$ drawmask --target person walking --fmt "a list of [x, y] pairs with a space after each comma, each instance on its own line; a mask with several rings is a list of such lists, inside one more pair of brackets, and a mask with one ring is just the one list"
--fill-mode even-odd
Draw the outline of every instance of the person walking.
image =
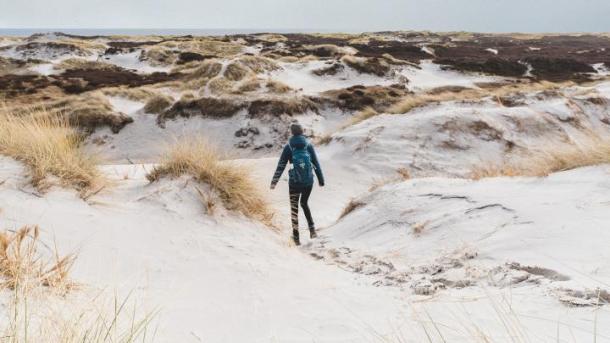
[[271, 182], [271, 190], [275, 188], [288, 162], [292, 163], [292, 168], [288, 171], [289, 177], [289, 194], [291, 210], [292, 234], [292, 239], [296, 245], [300, 245], [298, 222], [298, 213], [299, 203], [306, 217], [310, 234], [310, 238], [317, 238], [314, 222], [308, 204], [308, 200], [312, 191], [314, 180], [313, 174], [315, 173], [320, 187], [324, 187], [324, 179], [322, 171], [313, 146], [303, 134], [303, 127], [297, 123], [293, 123], [290, 127], [292, 135], [288, 143], [284, 148], [281, 155]]

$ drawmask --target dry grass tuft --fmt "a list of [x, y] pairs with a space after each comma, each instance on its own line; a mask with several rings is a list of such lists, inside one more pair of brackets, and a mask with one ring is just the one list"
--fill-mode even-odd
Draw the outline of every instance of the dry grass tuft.
[[147, 87], [117, 87], [105, 88], [100, 91], [105, 95], [108, 96], [120, 97], [135, 101], [147, 101], [157, 96], [158, 94], [157, 92]]
[[233, 93], [236, 94], [240, 94], [257, 91], [257, 90], [261, 89], [261, 80], [255, 77], [251, 77], [244, 80], [234, 88]]
[[276, 62], [271, 59], [259, 56], [254, 56], [244, 55], [237, 59], [238, 62], [252, 71], [257, 74], [277, 70], [281, 68]]
[[357, 209], [362, 207], [366, 205], [365, 203], [355, 199], [351, 199], [345, 207], [339, 217], [340, 220]]
[[[89, 132], [95, 131], [98, 127], [107, 126], [116, 134], [125, 126], [133, 121], [133, 118], [116, 111], [103, 93], [99, 92], [89, 92], [76, 96], [67, 96], [57, 100], [42, 102], [33, 106], [21, 106], [15, 105], [11, 107], [5, 107], [3, 111], [14, 116], [27, 117], [30, 112], [38, 112], [37, 116], [57, 117], [73, 126], [81, 128]], [[45, 113], [44, 115], [40, 115], [40, 113]]]
[[404, 167], [396, 169], [396, 175], [391, 177], [374, 181], [370, 188], [369, 187], [369, 192], [372, 192], [388, 184], [393, 184], [397, 183], [411, 179], [411, 175], [408, 169]]
[[[136, 314], [137, 306], [135, 302], [133, 310], [129, 309], [128, 297], [122, 300], [115, 295], [114, 301], [108, 301], [98, 294], [91, 302], [83, 301], [82, 297], [75, 299], [65, 296], [77, 286], [68, 276], [75, 261], [75, 255], [60, 256], [57, 251], [49, 248], [39, 240], [40, 232], [37, 226], [25, 226], [14, 232], [10, 231], [0, 232], [0, 289], [11, 292], [3, 299], [0, 326], [0, 341], [14, 343], [48, 342], [53, 343], [105, 343], [120, 342], [125, 343], [148, 342], [147, 332], [155, 313], [151, 312], [143, 316]], [[45, 248], [49, 251], [44, 253], [41, 248]]]
[[326, 135], [319, 136], [315, 138], [315, 144], [318, 145], [326, 145], [330, 143], [333, 139], [332, 134], [324, 134]]
[[8, 288], [13, 290], [19, 287], [26, 289], [41, 287], [47, 287], [64, 292], [68, 290], [73, 286], [68, 277], [71, 268], [75, 260], [75, 255], [68, 255], [63, 257], [59, 257], [58, 253], [54, 252], [53, 261], [46, 261], [38, 251], [40, 245], [39, 236], [39, 230], [38, 226], [30, 227], [25, 226], [14, 232], [6, 231], [0, 233], [0, 286]]
[[358, 112], [353, 116], [352, 117], [349, 122], [346, 126], [353, 125], [355, 125], [359, 123], [377, 115], [378, 115], [378, 112], [373, 108], [369, 106]]
[[[515, 165], [503, 164], [501, 165], [495, 165], [479, 166], [473, 169], [469, 174], [469, 178], [475, 180], [479, 180], [484, 178], [501, 177], [501, 176], [508, 177], [512, 177], [523, 176], [529, 172], [527, 170]], [[530, 175], [533, 176], [544, 176], [542, 175]]]
[[36, 111], [16, 116], [0, 109], [0, 153], [13, 158], [25, 164], [29, 169], [32, 184], [41, 191], [49, 187], [48, 176], [56, 176], [62, 185], [73, 187], [80, 191], [82, 195], [103, 179], [96, 167], [97, 157], [85, 153], [82, 148], [82, 135], [78, 134], [75, 129], [70, 126], [67, 120], [43, 111]]
[[16, 288], [11, 294], [7, 308], [6, 317], [0, 320], [0, 335], [2, 342], [13, 343], [140, 343], [154, 342], [155, 332], [151, 327], [157, 311], [140, 314], [139, 304], [133, 301], [128, 297], [121, 299], [115, 294], [113, 298], [100, 293], [88, 301], [83, 301], [82, 297], [77, 301], [67, 298], [60, 298]]
[[[233, 163], [221, 160], [221, 155], [218, 150], [203, 140], [197, 139], [187, 139], [178, 142], [171, 147], [158, 166], [153, 169], [147, 176], [149, 182], [154, 182], [166, 176], [176, 177], [186, 174], [194, 176], [197, 181], [209, 185], [212, 190], [216, 192], [227, 209], [240, 212], [248, 217], [270, 223], [272, 214], [266, 201], [252, 180], [252, 176], [248, 174], [246, 170]], [[208, 207], [207, 200], [203, 204]]]
[[142, 51], [140, 59], [145, 60], [153, 66], [167, 66], [171, 65], [176, 62], [178, 58], [178, 54], [174, 51], [166, 49], [160, 46], [152, 46]]
[[145, 105], [143, 109], [145, 113], [159, 114], [170, 107], [174, 103], [174, 99], [168, 95], [157, 94], [156, 96], [151, 98]]
[[11, 74], [17, 74], [21, 72], [33, 64], [37, 64], [37, 61], [27, 61], [10, 58], [7, 58], [0, 56], [0, 76]]
[[239, 81], [245, 78], [251, 72], [248, 68], [244, 66], [241, 63], [233, 62], [227, 66], [223, 75], [223, 76], [229, 80], [234, 81]]
[[281, 82], [276, 80], [272, 79], [268, 80], [266, 85], [268, 90], [274, 93], [279, 94], [284, 94], [289, 92], [293, 90], [291, 87]]
[[234, 84], [232, 81], [223, 77], [216, 77], [218, 78], [214, 78], [208, 82], [207, 86], [211, 93], [215, 95], [224, 95], [232, 92]]
[[188, 51], [200, 54], [206, 56], [215, 56], [223, 58], [235, 56], [243, 51], [243, 46], [233, 42], [228, 42], [219, 40], [213, 37], [196, 37], [186, 40], [169, 40], [156, 45], [157, 48], [165, 48], [171, 51]]
[[98, 61], [94, 61], [78, 58], [70, 58], [62, 61], [53, 67], [57, 70], [80, 69], [84, 69], [107, 70], [117, 70], [122, 68], [115, 65], [109, 63]]
[[383, 59], [358, 57], [350, 55], [346, 55], [341, 58], [342, 62], [349, 67], [363, 74], [371, 74], [376, 75], [380, 77], [387, 75], [390, 71], [390, 66], [388, 62]]
[[222, 69], [222, 64], [215, 60], [206, 60], [201, 63], [189, 74], [186, 77], [187, 80], [202, 79], [209, 79], [214, 77], [218, 75]]
[[560, 89], [574, 85], [570, 82], [562, 83], [555, 83], [544, 81], [533, 83], [519, 83], [504, 85], [500, 85], [495, 88], [473, 89], [459, 89], [440, 92], [437, 90], [433, 90], [427, 93], [409, 95], [405, 97], [400, 101], [389, 108], [389, 113], [398, 114], [404, 114], [416, 108], [431, 104], [452, 101], [476, 100], [488, 97], [498, 98], [521, 92], [536, 92], [548, 90]]
[[566, 145], [556, 146], [551, 149], [530, 151], [527, 155], [522, 155], [516, 156], [511, 160], [499, 165], [490, 165], [477, 167], [472, 170], [469, 177], [475, 180], [491, 177], [498, 177], [502, 176], [511, 177], [521, 176], [540, 177], [547, 176], [552, 173], [588, 166], [610, 163], [610, 140], [596, 139], [592, 139], [588, 143], [580, 145]]
[[417, 236], [421, 235], [429, 223], [428, 221], [424, 222], [419, 222], [412, 226], [412, 230], [413, 234]]

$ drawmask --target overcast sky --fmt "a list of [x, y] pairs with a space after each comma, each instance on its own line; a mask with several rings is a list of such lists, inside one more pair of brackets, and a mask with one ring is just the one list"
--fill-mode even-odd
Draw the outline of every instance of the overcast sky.
[[610, 31], [610, 0], [0, 0], [0, 28], [194, 28], [213, 29], [217, 28], [256, 29], [308, 29], [361, 31], [406, 29], [443, 31], [458, 30], [488, 32], [593, 32]]

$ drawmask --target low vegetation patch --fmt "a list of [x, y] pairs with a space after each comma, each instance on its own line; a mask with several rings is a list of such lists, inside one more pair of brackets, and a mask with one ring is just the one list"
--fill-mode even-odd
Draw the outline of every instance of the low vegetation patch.
[[133, 118], [119, 112], [116, 112], [111, 104], [106, 97], [96, 92], [75, 96], [69, 96], [56, 101], [46, 102], [39, 106], [51, 115], [64, 118], [71, 125], [80, 128], [89, 133], [94, 132], [97, 128], [106, 126], [110, 128], [113, 133], [117, 133], [128, 124], [133, 123]]
[[129, 298], [119, 299], [115, 294], [114, 299], [109, 299], [104, 295], [97, 294], [90, 302], [65, 296], [70, 292], [80, 288], [69, 276], [76, 258], [75, 254], [60, 256], [56, 249], [50, 248], [40, 240], [40, 229], [36, 226], [25, 226], [15, 231], [7, 230], [0, 233], [0, 290], [7, 291], [9, 296], [3, 298], [0, 325], [0, 341], [9, 343], [29, 343], [33, 342], [72, 343], [82, 342], [95, 343], [123, 343], [150, 342], [152, 337], [147, 337], [147, 332], [156, 313], [152, 312], [142, 315], [137, 314], [137, 303], [130, 309]]
[[525, 155], [514, 156], [510, 161], [497, 165], [478, 166], [473, 169], [470, 174], [470, 178], [477, 180], [482, 178], [506, 176], [508, 177], [525, 176], [541, 177], [546, 176], [552, 173], [588, 166], [610, 163], [610, 141], [601, 139], [592, 139], [591, 141], [580, 145], [565, 145], [543, 150], [534, 150]]
[[241, 109], [245, 107], [245, 105], [230, 99], [209, 97], [205, 97], [197, 99], [182, 99], [175, 103], [166, 111], [159, 115], [158, 120], [159, 124], [163, 124], [166, 119], [171, 119], [180, 116], [184, 117], [199, 116], [215, 118], [225, 118], [233, 116], [235, 114]]
[[345, 207], [339, 217], [339, 219], [341, 219], [345, 217], [357, 209], [367, 205], [363, 202], [355, 199], [351, 199]]
[[262, 88], [261, 80], [256, 77], [253, 76], [241, 81], [238, 85], [236, 85], [232, 92], [234, 94], [241, 94], [245, 93], [254, 92]]
[[107, 96], [120, 97], [135, 101], [140, 101], [145, 102], [158, 95], [158, 92], [153, 89], [151, 89], [147, 86], [141, 87], [134, 87], [132, 88], [123, 86], [121, 87], [116, 87], [104, 88], [101, 92]]
[[237, 62], [231, 62], [226, 68], [224, 75], [225, 78], [231, 81], [239, 81], [245, 78], [251, 72], [248, 68]]
[[161, 113], [172, 105], [175, 100], [169, 96], [161, 94], [157, 94], [157, 95], [151, 98], [145, 105], [143, 109], [145, 113], [159, 114]]
[[558, 89], [568, 87], [574, 84], [569, 82], [565, 83], [555, 83], [544, 81], [533, 83], [519, 83], [503, 85], [493, 88], [475, 89], [463, 88], [441, 91], [437, 90], [433, 90], [427, 93], [408, 95], [387, 110], [391, 113], [398, 114], [407, 113], [413, 109], [435, 103], [451, 101], [476, 100], [491, 96], [497, 99], [513, 94], [523, 92], [533, 92]]
[[281, 82], [276, 80], [270, 79], [269, 81], [268, 79], [266, 86], [267, 86], [267, 90], [273, 93], [280, 94], [284, 94], [289, 92], [293, 90], [292, 89], [291, 87]]
[[115, 65], [109, 63], [98, 61], [94, 61], [78, 58], [68, 58], [55, 65], [54, 69], [58, 70], [81, 69], [86, 69], [91, 70], [95, 69], [104, 70], [122, 70], [121, 68]]
[[[20, 116], [24, 117], [32, 112], [45, 113], [41, 116], [51, 116], [62, 118], [72, 126], [80, 128], [84, 132], [89, 133], [94, 132], [97, 128], [107, 126], [115, 133], [117, 133], [128, 124], [134, 122], [132, 118], [120, 112], [116, 112], [111, 104], [102, 92], [95, 91], [85, 94], [61, 97], [57, 100], [50, 100], [38, 102], [35, 104], [19, 102], [11, 102], [11, 106], [6, 105], [2, 110], [14, 116]], [[118, 94], [127, 95], [127, 93], [123, 93], [120, 88], [112, 89], [112, 94]]]
[[214, 37], [193, 37], [193, 38], [181, 40], [167, 40], [157, 45], [158, 47], [173, 51], [188, 51], [200, 54], [206, 56], [214, 56], [224, 58], [234, 56], [242, 52], [243, 48], [240, 44], [238, 44], [221, 40]]
[[396, 174], [387, 178], [375, 180], [369, 189], [369, 192], [373, 192], [379, 188], [389, 184], [393, 184], [397, 183], [411, 179], [411, 175], [408, 169], [404, 167], [396, 169]]
[[29, 170], [32, 184], [41, 191], [49, 187], [48, 176], [55, 176], [62, 185], [73, 187], [80, 191], [82, 195], [102, 180], [96, 165], [97, 160], [95, 156], [85, 153], [82, 148], [82, 136], [70, 125], [66, 119], [43, 111], [34, 111], [19, 115], [13, 115], [4, 110], [0, 110], [0, 154], [11, 157], [25, 164]]
[[373, 108], [369, 106], [362, 110], [356, 113], [350, 120], [349, 125], [355, 125], [359, 123], [377, 115], [378, 115], [378, 112]]
[[[217, 193], [223, 204], [228, 210], [237, 211], [249, 217], [266, 223], [270, 223], [272, 215], [266, 201], [253, 181], [251, 176], [246, 169], [227, 161], [223, 161], [217, 149], [203, 140], [189, 139], [178, 142], [170, 149], [159, 164], [146, 176], [150, 182], [155, 182], [164, 177], [178, 177], [182, 175], [192, 175], [197, 181], [209, 185], [212, 190]], [[209, 198], [205, 199], [204, 206], [209, 207]]]
[[293, 97], [289, 98], [275, 98], [271, 99], [265, 98], [252, 101], [249, 105], [248, 112], [251, 117], [260, 118], [270, 115], [276, 117], [284, 114], [291, 116], [308, 112], [318, 113], [319, 111], [318, 105], [308, 97]]
[[375, 75], [381, 77], [386, 76], [390, 71], [390, 66], [385, 60], [378, 58], [370, 58], [358, 57], [347, 55], [340, 60], [345, 64], [351, 68], [363, 74], [370, 74]]
[[327, 91], [323, 93], [324, 100], [332, 105], [346, 111], [360, 111], [370, 106], [377, 111], [383, 112], [390, 106], [395, 104], [409, 94], [403, 85], [395, 85], [387, 87], [383, 86], [370, 86], [366, 87], [361, 85], [356, 85], [351, 87], [343, 89]]
[[333, 138], [332, 134], [323, 134], [325, 135], [315, 137], [315, 139], [314, 140], [316, 145], [326, 145], [330, 143], [333, 139]]
[[236, 60], [242, 65], [249, 69], [256, 74], [277, 70], [281, 68], [276, 62], [271, 59], [265, 57], [245, 55]]
[[37, 226], [25, 226], [13, 232], [9, 231], [0, 232], [0, 286], [13, 290], [19, 287], [26, 289], [41, 287], [47, 287], [62, 291], [62, 293], [72, 287], [73, 283], [69, 280], [68, 275], [75, 259], [74, 254], [60, 257], [56, 251], [50, 251], [45, 259], [39, 251], [42, 244], [39, 240], [40, 231]]

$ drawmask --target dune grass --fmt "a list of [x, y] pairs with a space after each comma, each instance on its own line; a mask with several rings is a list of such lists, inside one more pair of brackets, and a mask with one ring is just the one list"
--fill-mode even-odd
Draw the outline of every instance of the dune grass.
[[369, 119], [383, 113], [396, 114], [406, 114], [415, 109], [429, 105], [452, 101], [476, 101], [488, 97], [495, 99], [503, 106], [501, 98], [520, 93], [536, 92], [561, 89], [567, 87], [574, 86], [573, 82], [556, 83], [545, 81], [531, 83], [520, 83], [496, 85], [484, 88], [458, 88], [454, 87], [439, 89], [434, 89], [421, 93], [409, 94], [403, 97], [397, 102], [385, 108], [377, 110], [371, 107], [367, 107], [357, 113], [340, 128], [343, 129]]
[[54, 68], [56, 70], [81, 69], [111, 70], [121, 69], [115, 65], [108, 63], [100, 61], [93, 61], [81, 58], [68, 58], [58, 63]]
[[397, 169], [395, 174], [389, 177], [379, 179], [375, 179], [372, 184], [369, 188], [369, 192], [372, 192], [384, 186], [389, 184], [393, 184], [405, 181], [411, 179], [411, 173], [406, 167], [401, 167]]
[[266, 87], [267, 85], [267, 90], [273, 93], [278, 94], [284, 94], [289, 92], [293, 90], [291, 87], [277, 80], [269, 79], [267, 82]]
[[74, 303], [64, 299], [38, 295], [15, 290], [11, 296], [10, 302], [7, 307], [7, 318], [0, 321], [0, 341], [8, 343], [138, 343], [154, 342], [156, 330], [151, 327], [156, 315], [154, 311], [141, 314], [138, 304], [129, 304], [129, 297], [120, 299], [116, 296], [110, 301], [100, 295], [89, 301]]
[[490, 96], [497, 98], [521, 92], [535, 92], [558, 89], [573, 86], [573, 82], [556, 83], [545, 81], [530, 83], [518, 83], [503, 85], [491, 88], [471, 89], [462, 89], [458, 91], [446, 91], [440, 92], [433, 90], [426, 93], [409, 95], [405, 97], [400, 101], [388, 109], [388, 112], [394, 114], [404, 114], [416, 108], [430, 104], [451, 101], [475, 100]]
[[114, 343], [150, 342], [152, 338], [148, 328], [155, 314], [151, 312], [141, 316], [136, 316], [137, 304], [131, 309], [127, 308], [129, 297], [120, 300], [116, 295], [113, 300], [99, 293], [90, 301], [83, 301], [82, 297], [77, 298], [67, 297], [68, 293], [76, 289], [76, 283], [71, 280], [70, 273], [76, 258], [73, 254], [60, 256], [56, 248], [51, 248], [40, 240], [40, 229], [36, 226], [26, 226], [17, 230], [0, 232], [0, 291], [7, 291], [9, 296], [1, 298], [0, 342], [15, 343]]
[[508, 161], [496, 165], [492, 164], [477, 166], [473, 168], [470, 174], [470, 178], [477, 180], [482, 178], [506, 176], [511, 177], [521, 176], [540, 177], [547, 176], [552, 173], [588, 166], [610, 163], [610, 139], [592, 138], [588, 142], [577, 145], [566, 145], [554, 146], [551, 148], [534, 150], [522, 155], [515, 156]]
[[40, 232], [38, 226], [25, 226], [13, 232], [9, 231], [0, 232], [0, 288], [7, 288], [13, 290], [19, 287], [26, 289], [41, 287], [46, 287], [65, 292], [74, 284], [69, 280], [68, 275], [75, 259], [74, 254], [60, 257], [56, 250], [46, 256], [51, 258], [44, 259], [39, 249], [42, 245], [39, 239]]
[[170, 96], [162, 94], [157, 94], [157, 95], [149, 99], [146, 103], [143, 109], [145, 113], [159, 114], [168, 108], [174, 103], [174, 99]]
[[350, 118], [349, 123], [344, 126], [345, 127], [358, 124], [359, 123], [366, 120], [379, 114], [375, 109], [369, 106], [355, 114]]
[[76, 188], [83, 195], [95, 185], [101, 182], [102, 178], [96, 166], [97, 158], [84, 152], [82, 148], [82, 136], [70, 125], [66, 119], [56, 115], [49, 114], [45, 111], [32, 111], [19, 115], [13, 115], [4, 110], [0, 109], [0, 154], [11, 157], [23, 163], [28, 168], [32, 184], [41, 192], [53, 184], [49, 180], [49, 176], [55, 176], [61, 185]]
[[339, 220], [345, 217], [354, 211], [366, 205], [367, 204], [363, 202], [354, 198], [352, 198], [347, 204], [342, 211], [338, 218], [338, 220]]
[[[246, 216], [270, 224], [272, 214], [266, 201], [253, 181], [246, 167], [242, 167], [235, 163], [222, 160], [223, 155], [213, 146], [204, 140], [192, 138], [179, 141], [170, 148], [159, 164], [146, 176], [150, 182], [154, 182], [164, 177], [177, 177], [185, 174], [194, 176], [197, 181], [209, 185], [211, 189], [217, 193], [223, 204], [229, 210], [240, 212]], [[209, 208], [209, 197], [204, 205]]]

